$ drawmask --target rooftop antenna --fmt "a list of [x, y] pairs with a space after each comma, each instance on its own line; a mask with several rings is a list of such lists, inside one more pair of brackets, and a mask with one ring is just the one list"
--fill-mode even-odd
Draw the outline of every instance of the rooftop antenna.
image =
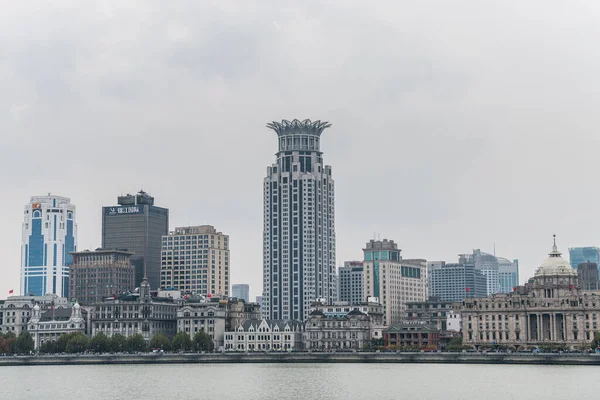
[[493, 244], [493, 254], [495, 258], [496, 256], [496, 252], [495, 241]]

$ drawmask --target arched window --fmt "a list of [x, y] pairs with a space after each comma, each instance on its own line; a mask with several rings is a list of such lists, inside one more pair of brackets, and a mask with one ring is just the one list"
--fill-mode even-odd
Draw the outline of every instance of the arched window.
[[39, 210], [35, 210], [33, 213], [33, 218], [41, 218], [41, 211]]

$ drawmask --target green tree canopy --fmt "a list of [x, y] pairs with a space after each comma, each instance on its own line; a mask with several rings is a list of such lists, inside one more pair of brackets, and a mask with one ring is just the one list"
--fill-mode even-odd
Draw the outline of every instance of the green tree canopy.
[[44, 342], [43, 342], [39, 349], [39, 352], [42, 353], [49, 354], [53, 354], [57, 352], [57, 345], [55, 341], [52, 341], [48, 340]]
[[93, 337], [89, 342], [89, 350], [93, 352], [100, 353], [104, 353], [110, 351], [110, 340], [104, 333], [100, 332]]
[[128, 349], [127, 344], [127, 338], [124, 336], [120, 334], [114, 334], [110, 339], [110, 350], [114, 352], [122, 352], [127, 350]]
[[34, 350], [34, 343], [33, 339], [28, 331], [22, 331], [16, 338], [15, 348], [15, 352], [20, 353], [29, 353]]
[[77, 333], [72, 335], [69, 339], [67, 343], [66, 350], [69, 353], [82, 353], [86, 351], [88, 347], [89, 341], [88, 337], [81, 333]]
[[159, 334], [154, 335], [150, 341], [150, 348], [153, 349], [161, 349], [165, 351], [169, 351], [171, 347], [171, 343], [169, 339], [166, 335], [162, 333], [157, 333]]
[[195, 351], [212, 351], [214, 347], [214, 343], [209, 335], [202, 330], [194, 335], [193, 346]]
[[139, 352], [146, 351], [147, 347], [146, 341], [142, 335], [138, 333], [133, 335], [128, 338], [127, 339], [126, 345], [128, 351]]
[[178, 332], [174, 337], [171, 344], [172, 351], [187, 351], [191, 350], [192, 346], [192, 341], [188, 333], [182, 332]]

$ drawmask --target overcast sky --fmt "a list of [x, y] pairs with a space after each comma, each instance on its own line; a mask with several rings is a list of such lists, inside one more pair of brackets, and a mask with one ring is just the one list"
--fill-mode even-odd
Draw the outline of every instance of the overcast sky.
[[530, 277], [551, 249], [553, 233], [566, 257], [570, 246], [600, 245], [599, 195], [600, 57], [598, 50], [600, 3], [591, 1], [352, 1], [348, 0], [80, 1], [6, 1], [0, 13], [0, 188], [3, 205], [0, 234], [0, 299], [19, 286], [22, 209], [32, 195], [55, 194], [70, 197], [77, 208], [79, 250], [92, 249], [101, 245], [101, 206], [114, 204], [118, 195], [143, 188], [155, 197], [157, 205], [171, 209], [171, 227], [209, 223], [231, 237], [232, 283], [250, 283], [252, 298], [262, 291], [262, 186], [267, 167], [275, 160], [277, 136], [264, 125], [271, 120], [312, 118], [331, 121], [321, 140], [325, 163], [332, 165], [336, 188], [337, 263], [362, 257], [363, 244], [375, 236], [397, 240], [405, 257], [456, 262], [457, 255], [478, 248], [507, 258], [520, 260], [522, 282]]

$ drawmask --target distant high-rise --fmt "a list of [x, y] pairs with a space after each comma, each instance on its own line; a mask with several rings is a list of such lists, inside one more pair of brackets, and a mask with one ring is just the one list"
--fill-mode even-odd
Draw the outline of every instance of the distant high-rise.
[[595, 263], [600, 267], [600, 248], [591, 246], [589, 247], [579, 247], [569, 248], [570, 265], [576, 270], [580, 264], [585, 263]]
[[472, 254], [460, 254], [458, 263], [467, 266], [473, 266], [478, 270], [482, 272], [486, 279], [486, 292], [487, 296], [499, 293], [507, 293], [512, 292], [514, 287], [518, 285], [518, 259], [512, 262], [507, 259], [483, 252], [479, 249], [475, 249]]
[[160, 284], [161, 254], [162, 236], [168, 234], [169, 226], [169, 209], [154, 206], [154, 198], [142, 191], [134, 195], [118, 196], [118, 206], [111, 206], [103, 207], [102, 214], [102, 248], [126, 250], [135, 254], [130, 259], [135, 268], [135, 286], [139, 287], [145, 274], [152, 288], [158, 288]]
[[338, 273], [338, 297], [340, 301], [347, 302], [350, 304], [360, 304], [365, 301], [363, 294], [364, 289], [363, 286], [363, 261], [346, 261], [343, 267], [340, 267]]
[[68, 198], [48, 194], [47, 196], [39, 196], [31, 197], [30, 203], [25, 206], [24, 221], [22, 226], [21, 267], [21, 279], [20, 290], [22, 295], [42, 296], [48, 294], [54, 294], [64, 297], [68, 297], [69, 279], [69, 266], [72, 262], [72, 257], [69, 253], [76, 250], [77, 242], [77, 226], [75, 216], [75, 206], [71, 204]]
[[497, 257], [498, 263], [499, 291], [499, 293], [509, 293], [513, 292], [515, 287], [519, 286], [519, 267], [518, 260], [511, 261], [505, 258]]
[[428, 288], [429, 296], [437, 298], [444, 301], [453, 301], [458, 302], [468, 298], [479, 298], [487, 296], [487, 281], [484, 274], [472, 264], [459, 263], [457, 264], [447, 264], [443, 261], [427, 262], [428, 276]]
[[232, 287], [232, 297], [243, 300], [247, 303], [249, 302], [249, 285], [247, 284], [233, 284]]
[[401, 251], [393, 240], [384, 239], [383, 241], [375, 240], [368, 242], [363, 250], [364, 255], [363, 270], [363, 299], [374, 297], [378, 298], [384, 309], [384, 325], [392, 325], [406, 319], [406, 302], [426, 301], [426, 261], [422, 259], [406, 260], [401, 257]]
[[162, 261], [160, 286], [164, 289], [174, 289], [204, 296], [222, 295], [229, 296], [230, 261], [229, 236], [217, 231], [212, 225], [197, 226], [177, 228], [172, 232], [162, 238]]
[[263, 293], [263, 316], [270, 319], [283, 319], [306, 320], [310, 311], [310, 305], [317, 299], [322, 299], [329, 304], [336, 299], [335, 268], [335, 223], [334, 184], [331, 167], [324, 164], [320, 147], [320, 137], [324, 129], [331, 125], [327, 122], [304, 120], [285, 121], [266, 124], [278, 134], [278, 150], [275, 163], [267, 169], [267, 176], [264, 180]]
[[599, 289], [599, 283], [598, 264], [591, 262], [589, 263], [581, 263], [578, 265], [576, 270], [578, 275], [578, 278], [583, 290], [588, 291], [595, 291]]

